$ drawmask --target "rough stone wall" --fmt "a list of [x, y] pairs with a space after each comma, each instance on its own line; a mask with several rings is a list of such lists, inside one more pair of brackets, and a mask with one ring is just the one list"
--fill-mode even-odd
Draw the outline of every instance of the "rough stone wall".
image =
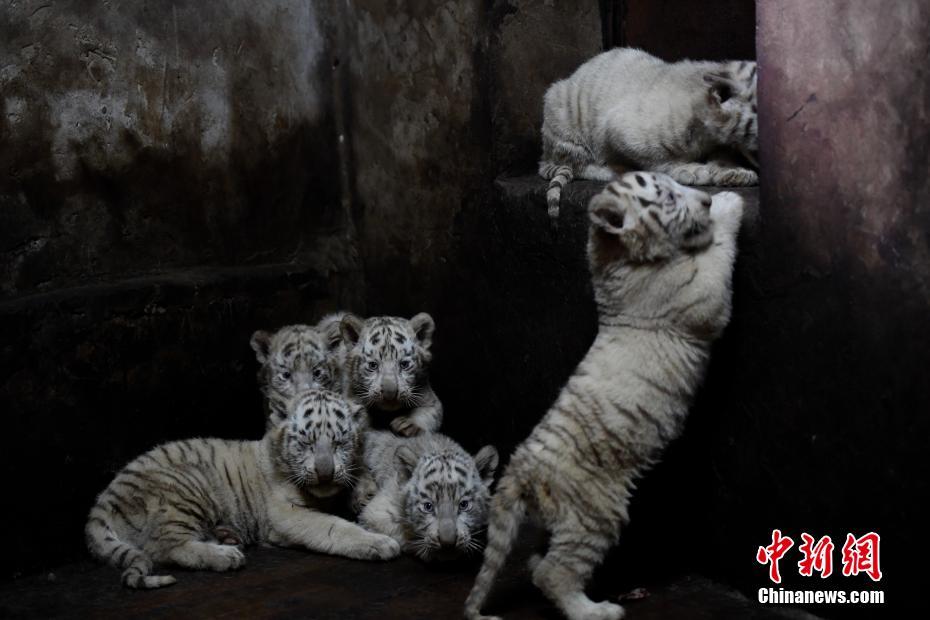
[[546, 0], [526, 0], [518, 2], [497, 2], [496, 25], [492, 28], [491, 51], [491, 72], [493, 80], [492, 120], [493, 154], [499, 165], [498, 173], [519, 174], [536, 170], [541, 152], [540, 128], [542, 124], [543, 96], [549, 85], [572, 74], [583, 62], [603, 51], [598, 2], [553, 2]]
[[324, 3], [283, 0], [272, 2], [41, 2], [13, 0], [0, 6], [0, 408], [12, 446], [0, 454], [8, 494], [21, 507], [7, 516], [18, 531], [32, 533], [10, 540], [1, 563], [3, 577], [49, 565], [82, 552], [82, 524], [92, 500], [118, 467], [157, 441], [199, 435], [255, 438], [263, 429], [248, 337], [254, 329], [310, 321], [336, 306], [361, 306], [361, 275], [351, 219], [342, 201], [332, 80], [332, 13]]
[[[881, 610], [893, 618], [918, 597], [918, 566], [913, 544], [922, 540], [925, 522], [917, 508], [929, 495], [924, 460], [930, 398], [925, 379], [930, 362], [930, 288], [930, 123], [930, 6], [917, 0], [884, 4], [825, 1], [788, 0], [759, 4], [759, 105], [762, 182], [762, 233], [740, 280], [725, 352], [729, 376], [710, 386], [707, 396], [722, 405], [701, 429], [707, 438], [708, 472], [715, 488], [706, 505], [721, 570], [750, 590], [763, 585], [763, 578], [746, 567], [746, 553], [770, 538], [774, 526], [799, 537], [801, 530], [844, 540], [846, 533], [880, 532], [885, 594], [892, 607]], [[875, 587], [868, 579], [835, 577], [815, 586], [808, 580], [799, 582], [794, 568], [786, 587]], [[832, 616], [851, 610], [822, 609]]]
[[338, 185], [328, 182], [338, 171], [331, 156], [334, 134], [323, 9], [316, 2], [229, 2], [121, 3], [76, 1], [51, 3], [15, 1], [0, 10], [4, 44], [0, 53], [0, 93], [2, 97], [0, 170], [0, 292], [10, 295], [47, 290], [76, 283], [206, 264], [224, 265], [284, 262], [317, 254], [323, 237], [340, 224]]
[[373, 313], [397, 313], [411, 315], [420, 307], [429, 308], [442, 281], [442, 263], [448, 256], [453, 221], [463, 203], [481, 194], [487, 159], [487, 120], [480, 87], [482, 55], [487, 35], [482, 2], [422, 2], [362, 0], [349, 3], [344, 20], [349, 24], [345, 44], [348, 104], [347, 123], [350, 128], [354, 179], [353, 208], [359, 222], [359, 245], [366, 275], [368, 309]]
[[[553, 257], [526, 271], [507, 268], [519, 255], [510, 245], [517, 236], [534, 234], [493, 213], [506, 207], [497, 202], [493, 179], [505, 171], [534, 172], [538, 155], [543, 92], [550, 82], [565, 76], [602, 48], [597, 3], [556, 4], [537, 0], [502, 2], [413, 2], [397, 0], [392, 2], [350, 2], [344, 23], [355, 24], [346, 35], [348, 122], [353, 156], [353, 210], [359, 223], [359, 245], [365, 269], [366, 312], [409, 315], [422, 310], [431, 312], [437, 323], [432, 381], [448, 409], [444, 429], [470, 448], [494, 441], [506, 451], [517, 439], [491, 423], [493, 419], [512, 429], [532, 425], [548, 405], [549, 387], [526, 400], [514, 391], [508, 368], [523, 368], [524, 355], [507, 347], [526, 343], [514, 336], [514, 322], [527, 319], [507, 311], [508, 300], [523, 297], [531, 307], [538, 284], [515, 276], [530, 272], [554, 283], [545, 267], [558, 259]], [[567, 375], [568, 358], [540, 369], [556, 388]], [[569, 317], [549, 311], [547, 325]]]
[[675, 61], [685, 58], [714, 60], [737, 59], [752, 59], [756, 58], [755, 37], [756, 0], [716, 0], [697, 2], [689, 0], [618, 0], [612, 4], [619, 5], [612, 15], [618, 40], [615, 44], [641, 48], [668, 61]]

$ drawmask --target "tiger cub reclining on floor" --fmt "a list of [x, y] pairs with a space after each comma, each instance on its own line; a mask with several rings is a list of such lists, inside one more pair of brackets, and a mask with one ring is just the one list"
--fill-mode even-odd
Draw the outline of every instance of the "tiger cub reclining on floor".
[[[298, 392], [313, 389], [328, 390], [342, 394], [344, 390], [342, 349], [337, 342], [332, 342], [324, 331], [317, 327], [301, 324], [282, 326], [274, 332], [256, 330], [251, 337], [250, 345], [260, 366], [257, 375], [259, 386], [263, 395], [266, 420], [270, 423], [272, 419], [272, 409], [285, 403]], [[215, 538], [223, 544], [240, 545], [243, 537], [230, 524], [218, 523], [214, 532]]]
[[313, 390], [300, 393], [285, 403], [273, 399], [266, 435], [259, 441], [193, 439], [163, 444], [130, 462], [101, 493], [91, 511], [84, 531], [92, 555], [124, 570], [121, 581], [130, 588], [156, 588], [176, 583], [173, 576], [151, 574], [155, 563], [172, 563], [186, 568], [222, 571], [240, 568], [246, 561], [241, 549], [215, 540], [217, 523], [230, 527], [243, 544], [264, 542], [282, 546], [301, 546], [310, 550], [358, 559], [385, 560], [397, 556], [401, 549], [392, 537], [367, 531], [356, 524], [324, 512], [337, 495], [350, 486], [361, 439], [358, 423], [364, 409], [331, 392]]
[[571, 620], [617, 620], [625, 615], [622, 607], [610, 602], [593, 603], [584, 592], [586, 583], [628, 520], [628, 507], [636, 479], [657, 462], [667, 444], [679, 434], [709, 359], [711, 345], [730, 320], [731, 281], [743, 208], [741, 197], [729, 191], [712, 196], [683, 186], [662, 174], [632, 173], [611, 184], [589, 203], [588, 259], [600, 325], [594, 342], [546, 415], [513, 454], [491, 503], [484, 562], [464, 608], [469, 620], [481, 618], [481, 608], [514, 543], [526, 510], [551, 534], [547, 552], [530, 560], [533, 583]]
[[[400, 544], [403, 550], [426, 560], [454, 558], [481, 549], [481, 534], [485, 528], [490, 488], [498, 462], [498, 454], [494, 446], [485, 446], [473, 457], [448, 437], [440, 434], [426, 433], [410, 438], [398, 437], [386, 432], [374, 431], [366, 434], [362, 479], [369, 478], [372, 485], [360, 483], [355, 490], [354, 504], [360, 509], [359, 522], [370, 530], [389, 535]], [[372, 498], [366, 495], [366, 489], [372, 487], [376, 490]]]
[[549, 216], [557, 218], [562, 188], [574, 178], [611, 181], [618, 177], [612, 166], [661, 172], [686, 185], [754, 186], [758, 181], [757, 171], [742, 166], [741, 157], [754, 166], [758, 148], [756, 98], [757, 71], [755, 61], [706, 62], [685, 60], [669, 64], [638, 49], [618, 48], [597, 55], [579, 67], [569, 78], [553, 83], [544, 96], [543, 151], [538, 174], [550, 181], [547, 197]]
[[[347, 312], [325, 317], [317, 327], [345, 348], [338, 354], [344, 357], [344, 373], [349, 396], [356, 398], [366, 407], [368, 424], [373, 430], [389, 429], [402, 436], [412, 436], [422, 432], [438, 431], [442, 422], [443, 407], [429, 383], [428, 373], [431, 356], [430, 349], [435, 326], [429, 314], [421, 313], [408, 320], [397, 317], [382, 316], [363, 319]], [[333, 334], [338, 324], [338, 335]]]

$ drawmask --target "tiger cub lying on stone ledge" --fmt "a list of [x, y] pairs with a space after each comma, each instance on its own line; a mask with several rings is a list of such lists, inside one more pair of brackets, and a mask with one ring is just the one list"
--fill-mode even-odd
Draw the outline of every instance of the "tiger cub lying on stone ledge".
[[481, 549], [480, 536], [486, 525], [490, 487], [498, 462], [498, 454], [494, 446], [485, 446], [473, 457], [447, 436], [431, 433], [424, 433], [411, 438], [398, 437], [386, 432], [374, 431], [366, 434], [363, 460], [364, 472], [354, 492], [353, 503], [360, 511], [359, 522], [368, 529], [391, 536], [404, 550], [425, 560], [449, 559]]
[[550, 181], [547, 197], [549, 216], [558, 217], [561, 189], [574, 178], [608, 181], [618, 178], [613, 166], [666, 173], [679, 183], [690, 185], [746, 186], [758, 184], [757, 171], [741, 166], [741, 158], [754, 165], [758, 146], [756, 99], [757, 69], [755, 61], [704, 62], [685, 60], [670, 64], [639, 49], [617, 48], [597, 55], [579, 67], [572, 76], [554, 83], [545, 93], [542, 131], [543, 151], [538, 174]]
[[162, 444], [128, 464], [98, 497], [84, 529], [92, 555], [124, 570], [121, 581], [130, 588], [156, 588], [174, 584], [174, 576], [152, 574], [154, 563], [172, 563], [186, 568], [224, 571], [243, 567], [246, 558], [238, 547], [219, 543], [215, 535], [218, 523], [233, 530], [242, 544], [265, 542], [283, 546], [301, 546], [311, 550], [359, 559], [384, 560], [397, 556], [401, 548], [392, 537], [367, 531], [358, 525], [324, 512], [334, 497], [350, 486], [361, 441], [359, 423], [364, 409], [331, 392], [309, 390], [284, 402], [273, 398], [267, 432], [260, 441], [194, 439]]

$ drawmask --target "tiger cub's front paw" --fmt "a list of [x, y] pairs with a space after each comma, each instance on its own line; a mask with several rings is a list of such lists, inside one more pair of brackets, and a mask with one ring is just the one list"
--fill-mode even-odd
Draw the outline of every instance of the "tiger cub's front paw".
[[397, 541], [390, 537], [382, 534], [371, 533], [370, 538], [367, 542], [367, 548], [363, 556], [364, 559], [377, 560], [389, 560], [395, 558], [401, 554], [401, 548]]
[[740, 186], [749, 186], [758, 185], [758, 173], [753, 170], [742, 168], [728, 169], [716, 175], [714, 181], [716, 185], [733, 187]]
[[743, 198], [738, 194], [731, 191], [723, 191], [712, 196], [712, 205], [710, 211], [710, 215], [712, 220], [718, 221], [722, 219], [736, 219], [737, 221], [741, 218], [743, 210]]
[[404, 437], [412, 437], [421, 433], [422, 429], [414, 424], [411, 420], [409, 416], [400, 416], [395, 418], [390, 422], [390, 426], [393, 432]]
[[367, 476], [363, 476], [359, 481], [352, 494], [351, 505], [352, 510], [356, 513], [360, 513], [370, 502], [378, 492], [378, 487], [374, 480]]

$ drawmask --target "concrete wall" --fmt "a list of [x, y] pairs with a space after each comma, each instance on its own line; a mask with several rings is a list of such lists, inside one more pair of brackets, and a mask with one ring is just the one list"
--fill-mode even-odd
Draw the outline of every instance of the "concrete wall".
[[324, 2], [228, 2], [9, 2], [0, 7], [0, 405], [12, 446], [0, 456], [9, 495], [22, 507], [6, 516], [16, 531], [36, 533], [10, 539], [1, 564], [4, 576], [47, 566], [82, 551], [81, 524], [93, 498], [119, 466], [157, 441], [201, 434], [246, 437], [261, 434], [253, 355], [247, 341], [253, 329], [313, 319], [333, 307], [362, 305], [361, 271], [351, 220], [341, 192], [334, 97], [331, 11]]
[[615, 44], [641, 48], [668, 61], [675, 61], [683, 58], [717, 60], [734, 59], [752, 59], [756, 58], [755, 26], [756, 0], [715, 0], [700, 2], [685, 0], [620, 0], [611, 3], [615, 8], [611, 15], [614, 22]]
[[317, 2], [247, 2], [103, 3], [74, 1], [53, 3], [11, 2], [0, 13], [4, 43], [0, 58], [0, 94], [4, 113], [0, 117], [2, 218], [0, 233], [0, 289], [6, 296], [43, 291], [83, 282], [201, 265], [260, 264], [316, 257], [324, 237], [341, 224], [338, 203], [337, 165], [331, 156], [335, 137], [325, 27], [326, 11]]
[[[918, 596], [915, 545], [922, 540], [925, 521], [914, 507], [928, 495], [927, 477], [923, 475], [930, 397], [926, 384], [930, 337], [930, 177], [930, 82], [926, 68], [930, 53], [930, 6], [917, 0], [886, 3], [824, 1], [789, 0], [759, 3], [759, 105], [763, 208], [761, 233], [752, 252], [745, 256], [725, 351], [729, 376], [707, 386], [706, 396], [721, 405], [701, 426], [715, 487], [705, 506], [714, 544], [721, 550], [719, 568], [751, 591], [765, 580], [747, 564], [747, 552], [769, 539], [775, 526], [798, 537], [802, 530], [844, 540], [846, 533], [880, 532], [886, 578], [879, 584], [893, 608], [902, 611]], [[823, 583], [799, 582], [796, 575], [786, 586], [855, 589], [875, 586], [866, 578], [833, 577]], [[852, 611], [835, 608], [821, 612], [833, 615]]]
[[467, 212], [487, 208], [495, 176], [508, 169], [534, 170], [538, 157], [543, 93], [550, 82], [570, 74], [583, 60], [600, 51], [598, 8], [594, 1], [561, 8], [540, 0], [509, 2], [422, 2], [361, 0], [347, 4], [345, 54], [347, 61], [348, 123], [353, 157], [353, 210], [359, 222], [360, 247], [366, 275], [368, 305], [378, 312], [412, 313], [421, 307], [435, 311], [456, 268], [449, 261], [456, 235], [455, 229]]

